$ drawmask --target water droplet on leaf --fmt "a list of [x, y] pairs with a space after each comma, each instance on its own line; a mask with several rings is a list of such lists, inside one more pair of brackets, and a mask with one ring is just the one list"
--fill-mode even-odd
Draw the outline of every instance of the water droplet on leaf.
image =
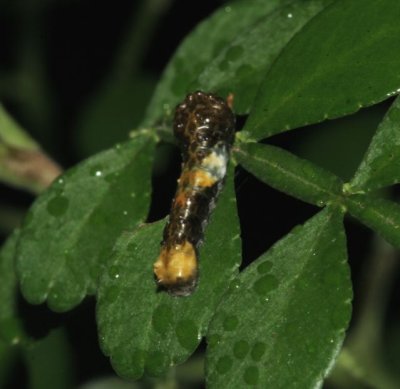
[[266, 350], [266, 344], [262, 343], [263, 342], [258, 342], [256, 343], [255, 343], [252, 349], [251, 354], [252, 359], [256, 362], [260, 361]]
[[247, 368], [246, 369], [243, 377], [245, 382], [250, 385], [254, 385], [258, 383], [259, 377], [259, 371], [257, 367], [255, 366], [251, 366]]
[[234, 354], [236, 358], [240, 359], [244, 359], [247, 354], [249, 350], [249, 345], [246, 341], [242, 340], [240, 340], [234, 344], [233, 351]]
[[263, 274], [267, 273], [271, 270], [273, 265], [272, 262], [268, 261], [265, 261], [257, 266], [257, 271], [259, 274]]
[[239, 322], [237, 317], [233, 315], [228, 315], [225, 319], [223, 323], [223, 328], [227, 331], [232, 331], [236, 329], [238, 325]]
[[199, 341], [198, 336], [198, 328], [192, 320], [181, 320], [176, 327], [176, 333], [178, 340], [182, 347], [190, 351], [195, 349]]
[[47, 206], [47, 210], [52, 216], [57, 217], [61, 216], [65, 214], [67, 210], [69, 205], [69, 201], [68, 198], [62, 195], [59, 195], [48, 201]]
[[156, 332], [161, 333], [159, 334], [164, 335], [167, 333], [173, 322], [173, 318], [171, 312], [172, 312], [171, 307], [170, 307], [166, 305], [160, 305], [160, 306], [156, 308], [153, 314], [152, 321], [153, 326]]
[[279, 283], [276, 277], [272, 275], [268, 274], [259, 279], [255, 282], [253, 287], [255, 292], [259, 295], [264, 297], [270, 292], [278, 287]]
[[230, 357], [226, 356], [222, 356], [218, 361], [216, 365], [216, 369], [219, 374], [224, 374], [228, 372], [231, 368], [233, 363], [233, 361]]

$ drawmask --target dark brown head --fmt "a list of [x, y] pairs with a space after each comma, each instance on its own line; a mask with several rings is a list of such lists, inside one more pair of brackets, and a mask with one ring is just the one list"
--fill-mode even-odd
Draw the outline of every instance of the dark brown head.
[[222, 141], [232, 144], [234, 138], [235, 126], [235, 116], [225, 100], [213, 94], [199, 91], [187, 95], [184, 101], [176, 107], [174, 123], [174, 132], [176, 137], [186, 146], [195, 143], [200, 147], [209, 148]]

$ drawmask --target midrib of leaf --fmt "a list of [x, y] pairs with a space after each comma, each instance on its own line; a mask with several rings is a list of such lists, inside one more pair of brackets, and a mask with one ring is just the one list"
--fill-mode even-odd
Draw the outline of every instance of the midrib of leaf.
[[[288, 170], [285, 170], [281, 165], [274, 163], [270, 162], [269, 160], [254, 156], [251, 156], [252, 159], [256, 161], [261, 162], [278, 170], [282, 173], [288, 177], [294, 178], [296, 180], [301, 183], [305, 184], [314, 189], [328, 195], [331, 198], [335, 196], [335, 194], [316, 184], [310, 181], [304, 179], [304, 177], [295, 174]], [[246, 156], [249, 156], [249, 154], [239, 148], [235, 148], [235, 152], [240, 153]]]
[[[378, 209], [372, 206], [371, 207], [367, 206], [356, 200], [350, 196], [348, 199], [349, 202], [353, 202], [354, 203], [360, 208], [364, 210], [367, 209], [371, 211], [377, 218], [390, 225], [395, 229], [399, 229], [400, 225], [395, 222], [392, 218], [388, 218], [386, 217], [381, 213], [380, 213]], [[358, 196], [364, 196], [367, 200], [369, 196], [365, 195], [355, 195]]]

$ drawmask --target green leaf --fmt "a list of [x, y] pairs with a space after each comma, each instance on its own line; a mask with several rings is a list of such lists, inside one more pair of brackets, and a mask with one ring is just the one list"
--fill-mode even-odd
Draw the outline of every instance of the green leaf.
[[255, 143], [247, 143], [241, 142], [233, 150], [233, 155], [242, 166], [248, 171], [264, 182], [276, 189], [302, 200], [318, 206], [322, 206], [329, 202], [336, 201], [342, 195], [342, 183], [340, 179], [334, 175], [304, 159], [298, 157], [280, 148], [274, 146]]
[[343, 1], [336, 1], [310, 21], [289, 43], [271, 68], [256, 98], [254, 108], [244, 128], [255, 138], [259, 139], [294, 128], [321, 121], [328, 118], [335, 118], [355, 112], [362, 107], [372, 105], [387, 98], [400, 89], [400, 56], [396, 55], [400, 34], [400, 25], [397, 18], [400, 13], [400, 4], [397, 0], [361, 1]]
[[350, 317], [352, 295], [349, 269], [346, 259], [346, 242], [340, 212], [326, 208], [302, 226], [296, 228], [240, 274], [235, 285], [224, 299], [211, 323], [207, 336], [208, 344], [206, 365], [207, 381], [210, 388], [243, 388], [253, 386], [261, 388], [312, 388], [319, 387], [336, 357], [341, 346]]
[[149, 106], [145, 118], [144, 126], [152, 126], [154, 122], [171, 113], [171, 109], [182, 100], [187, 93], [191, 91], [192, 85], [208, 64], [221, 54], [235, 38], [241, 35], [244, 29], [248, 28], [258, 21], [262, 17], [267, 15], [279, 7], [281, 2], [277, 0], [272, 0], [267, 2], [258, 0], [242, 0], [223, 7], [218, 10], [210, 17], [200, 24], [196, 28], [180, 45], [164, 72]]
[[57, 311], [63, 311], [73, 308], [88, 294], [96, 292], [98, 276], [117, 238], [123, 230], [135, 227], [146, 218], [149, 204], [150, 190], [150, 176], [154, 144], [154, 140], [146, 134], [139, 134], [136, 138], [90, 158], [69, 171], [56, 181], [33, 205], [24, 224], [18, 248], [18, 260], [17, 265], [22, 293], [31, 304], [39, 304], [47, 300], [49, 307]]
[[206, 66], [192, 86], [192, 90], [199, 89], [210, 90], [224, 96], [230, 93], [234, 93], [234, 106], [236, 114], [245, 114], [249, 112], [261, 82], [272, 63], [291, 38], [313, 17], [332, 1], [309, 0], [304, 2], [292, 1], [285, 1], [272, 12], [263, 17], [244, 31], [240, 32], [230, 44], [223, 48], [217, 56]]
[[380, 124], [362, 161], [353, 179], [350, 183], [347, 189], [352, 192], [367, 191], [377, 189], [400, 182], [400, 99], [398, 96]]
[[346, 198], [345, 205], [352, 216], [353, 216], [378, 233], [391, 244], [400, 249], [400, 206], [394, 202], [381, 198], [364, 195], [353, 195]]
[[152, 267], [159, 253], [164, 221], [159, 222], [139, 228], [132, 234], [123, 235], [116, 245], [109, 269], [101, 279], [98, 296], [97, 319], [102, 348], [105, 354], [111, 357], [112, 365], [120, 376], [137, 379], [145, 372], [150, 375], [159, 375], [164, 373], [171, 365], [184, 362], [196, 348], [207, 329], [208, 324], [223, 294], [236, 274], [241, 258], [240, 235], [233, 184], [233, 169], [230, 170], [226, 186], [221, 195], [206, 231], [204, 244], [200, 250], [200, 277], [197, 289], [190, 297], [173, 297], [164, 292], [157, 292]]
[[20, 320], [17, 315], [17, 296], [18, 290], [17, 283], [17, 279], [14, 267], [14, 261], [16, 249], [16, 245], [19, 237], [19, 230], [14, 230], [2, 247], [0, 251], [0, 336], [0, 341], [2, 341], [8, 345], [15, 345], [26, 339]]

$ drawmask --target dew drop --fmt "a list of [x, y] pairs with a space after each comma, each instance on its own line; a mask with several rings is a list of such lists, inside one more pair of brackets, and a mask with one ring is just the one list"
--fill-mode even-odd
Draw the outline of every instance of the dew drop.
[[228, 372], [231, 368], [233, 363], [233, 361], [230, 357], [226, 356], [222, 356], [218, 361], [216, 365], [216, 369], [219, 374], [224, 374]]
[[242, 46], [235, 45], [235, 46], [230, 47], [227, 51], [225, 55], [226, 60], [231, 61], [233, 61], [239, 58], [243, 55], [243, 51], [244, 51]]
[[266, 346], [264, 343], [260, 342], [256, 342], [253, 347], [251, 353], [251, 358], [256, 362], [260, 361], [266, 350]]
[[236, 316], [232, 315], [228, 315], [225, 319], [223, 323], [223, 328], [227, 331], [232, 331], [236, 329], [239, 323], [238, 319]]
[[47, 203], [47, 210], [49, 214], [55, 217], [57, 217], [61, 216], [65, 214], [67, 210], [69, 205], [69, 201], [68, 198], [62, 195], [58, 195], [52, 199]]
[[171, 307], [170, 307], [166, 305], [161, 305], [155, 309], [153, 315], [152, 320], [152, 324], [154, 328], [155, 331], [162, 335], [166, 334], [170, 328], [173, 322], [172, 312]]
[[177, 323], [176, 330], [176, 334], [179, 342], [181, 346], [190, 351], [194, 350], [199, 342], [199, 332], [197, 327], [192, 320], [182, 320]]
[[247, 368], [246, 369], [243, 377], [245, 382], [250, 385], [255, 385], [258, 383], [259, 379], [259, 369], [255, 366], [251, 366]]
[[257, 271], [259, 274], [263, 274], [267, 273], [271, 270], [273, 263], [269, 261], [264, 261], [264, 262], [258, 265], [257, 267]]
[[279, 283], [276, 277], [272, 276], [274, 275], [267, 274], [256, 281], [253, 286], [255, 292], [259, 295], [264, 297], [270, 292], [278, 287]]
[[207, 342], [210, 347], [212, 347], [218, 345], [221, 341], [221, 336], [217, 334], [212, 334], [207, 336]]
[[247, 77], [253, 73], [254, 73], [254, 68], [251, 66], [247, 64], [244, 64], [239, 67], [236, 72], [236, 77], [239, 78], [243, 78]]
[[106, 297], [105, 297], [108, 303], [111, 304], [117, 300], [119, 293], [119, 288], [115, 286], [112, 286], [108, 288], [106, 292]]
[[242, 340], [240, 340], [234, 344], [233, 348], [233, 352], [236, 358], [240, 359], [244, 359], [247, 354], [249, 350], [249, 345], [246, 341]]
[[[232, 293], [241, 287], [241, 282], [237, 279], [235, 279], [230, 283], [229, 288], [229, 292]], [[236, 270], [236, 266], [235, 264], [235, 269], [233, 270]]]
[[102, 169], [103, 171], [103, 166], [98, 165], [94, 165], [96, 166], [91, 167], [89, 171], [90, 176], [97, 177], [101, 177], [103, 174]]
[[110, 277], [113, 278], [118, 279], [120, 276], [120, 270], [118, 266], [116, 265], [111, 265], [108, 272]]
[[229, 61], [228, 61], [225, 59], [221, 61], [218, 66], [219, 70], [221, 70], [223, 72], [227, 70], [229, 66]]

